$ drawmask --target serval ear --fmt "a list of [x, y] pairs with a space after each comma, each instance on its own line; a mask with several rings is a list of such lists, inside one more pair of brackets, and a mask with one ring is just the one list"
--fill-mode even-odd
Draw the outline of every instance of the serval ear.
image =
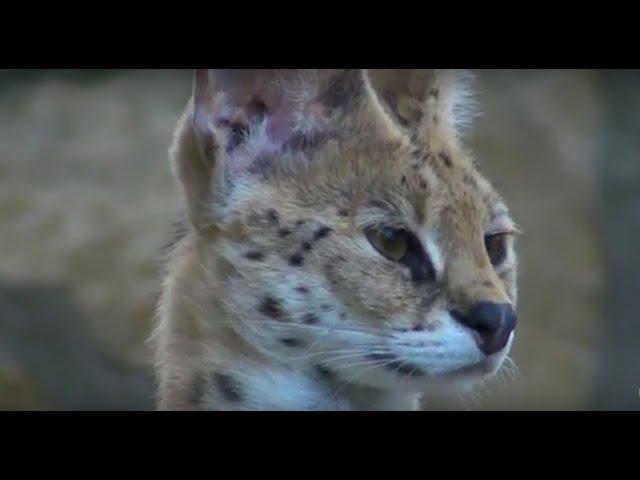
[[190, 222], [198, 231], [202, 233], [215, 229], [215, 224], [212, 207], [216, 195], [220, 193], [223, 182], [221, 176], [220, 160], [217, 155], [218, 143], [210, 128], [209, 122], [214, 105], [208, 70], [196, 70], [194, 75], [193, 94], [184, 113], [178, 123], [169, 152], [172, 170], [182, 189]]
[[372, 88], [391, 117], [417, 141], [427, 143], [432, 135], [445, 135], [456, 141], [470, 124], [475, 108], [469, 85], [471, 78], [470, 73], [465, 71], [414, 69], [371, 69], [367, 72]]
[[284, 153], [302, 153], [295, 157], [303, 162], [310, 150], [319, 148], [330, 139], [350, 136], [357, 132], [364, 132], [368, 135], [398, 136], [403, 135], [380, 106], [362, 70], [201, 70], [195, 70], [193, 97], [178, 127], [171, 152], [174, 171], [184, 191], [191, 223], [200, 231], [211, 229], [218, 223], [216, 205], [222, 201], [227, 190], [243, 175], [251, 175], [265, 170], [265, 166], [280, 160]]

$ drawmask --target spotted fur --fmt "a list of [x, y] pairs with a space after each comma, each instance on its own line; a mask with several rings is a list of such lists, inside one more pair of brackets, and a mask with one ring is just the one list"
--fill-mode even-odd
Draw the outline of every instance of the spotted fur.
[[[324, 70], [316, 71], [196, 71], [194, 95], [177, 127], [171, 152], [172, 167], [182, 189], [190, 226], [171, 251], [154, 335], [159, 409], [413, 409], [419, 395], [434, 388], [461, 388], [498, 370], [511, 345], [489, 359], [476, 347], [474, 335], [448, 312], [466, 310], [476, 301], [516, 304], [514, 225], [500, 196], [478, 171], [469, 153], [462, 146], [461, 127], [468, 123], [468, 90], [460, 73], [434, 71]], [[417, 282], [408, 269], [381, 256], [368, 241], [364, 229], [374, 226], [402, 227], [417, 236], [434, 267], [434, 279]], [[492, 266], [485, 248], [484, 235], [497, 232], [508, 233], [507, 256], [499, 266]]]

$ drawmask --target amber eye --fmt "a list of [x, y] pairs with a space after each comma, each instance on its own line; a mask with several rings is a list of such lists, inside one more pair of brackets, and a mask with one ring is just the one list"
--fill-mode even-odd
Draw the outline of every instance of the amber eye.
[[491, 261], [492, 265], [497, 266], [501, 264], [505, 260], [507, 251], [507, 238], [508, 234], [501, 233], [499, 234], [487, 235], [484, 239], [485, 247], [488, 255]]
[[366, 234], [369, 241], [379, 253], [393, 261], [399, 262], [404, 258], [407, 253], [409, 245], [408, 239], [405, 231], [387, 227], [380, 229], [367, 229]]
[[375, 249], [383, 256], [408, 268], [411, 273], [412, 280], [417, 284], [421, 284], [428, 281], [435, 281], [436, 274], [432, 264], [428, 256], [423, 249], [419, 240], [414, 234], [407, 230], [388, 227], [382, 228], [369, 228], [365, 230], [366, 236]]

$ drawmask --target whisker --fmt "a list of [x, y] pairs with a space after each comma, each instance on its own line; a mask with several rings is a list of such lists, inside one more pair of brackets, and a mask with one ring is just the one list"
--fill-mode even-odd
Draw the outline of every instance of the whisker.
[[[397, 360], [392, 359], [390, 360], [382, 360], [372, 361], [369, 363], [365, 363], [362, 365], [371, 365], [370, 367], [365, 369], [343, 382], [339, 388], [335, 391], [332, 397], [334, 400], [338, 396], [341, 391], [349, 385], [353, 383], [356, 379], [361, 377], [368, 372], [376, 368], [383, 368]], [[356, 366], [363, 366], [361, 365], [353, 365], [352, 363], [351, 367]]]
[[[349, 358], [356, 358], [361, 357], [364, 359], [369, 355], [373, 353], [385, 353], [387, 350], [379, 349], [367, 349], [359, 351], [356, 350], [352, 351], [353, 355], [335, 356], [323, 361], [322, 365], [328, 365], [332, 366], [334, 363], [342, 361]], [[356, 363], [350, 363], [341, 366], [342, 368], [346, 368], [353, 367]], [[382, 361], [378, 360], [366, 359], [370, 362], [377, 361]]]
[[252, 325], [275, 326], [285, 329], [289, 328], [312, 331], [310, 330], [322, 331], [326, 333], [339, 332], [358, 334], [369, 335], [378, 338], [386, 338], [393, 337], [383, 331], [374, 329], [369, 330], [362, 328], [344, 327], [338, 324], [334, 324], [326, 326], [322, 325], [311, 325], [295, 323], [281, 322], [269, 320], [259, 320], [237, 319], [239, 320], [218, 321], [218, 325], [236, 325], [240, 324], [247, 325]]

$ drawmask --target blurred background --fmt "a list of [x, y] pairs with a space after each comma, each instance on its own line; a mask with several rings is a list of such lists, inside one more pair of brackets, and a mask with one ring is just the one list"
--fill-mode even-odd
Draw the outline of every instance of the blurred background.
[[[178, 214], [178, 198], [168, 167], [167, 151], [173, 129], [191, 92], [191, 71], [179, 70], [0, 70], [0, 410], [146, 410], [154, 408], [154, 387], [147, 339], [153, 324], [153, 313], [160, 283], [161, 249]], [[473, 396], [432, 399], [425, 409], [496, 410], [640, 410], [640, 321], [637, 317], [640, 280], [640, 245], [635, 234], [640, 230], [640, 71], [536, 70], [478, 70], [476, 87], [482, 111], [467, 142], [474, 150], [486, 174], [502, 192], [525, 234], [519, 239], [520, 267], [519, 331], [511, 355], [520, 372], [501, 376]]]

